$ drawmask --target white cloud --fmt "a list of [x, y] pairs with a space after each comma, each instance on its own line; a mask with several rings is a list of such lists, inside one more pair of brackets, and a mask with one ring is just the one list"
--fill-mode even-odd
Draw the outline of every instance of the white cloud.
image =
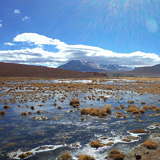
[[97, 47], [88, 46], [80, 45], [69, 45], [65, 48], [63, 48], [63, 54], [67, 52], [71, 54], [68, 57], [68, 59], [73, 59], [86, 60], [104, 64], [106, 63], [109, 64], [130, 65], [140, 65], [144, 66], [145, 65], [152, 65], [160, 63], [160, 57], [154, 53], [146, 53], [139, 51], [131, 53], [117, 53]]
[[25, 21], [29, 19], [29, 17], [28, 16], [24, 16], [22, 19], [22, 21]]
[[43, 35], [40, 35], [36, 33], [24, 33], [17, 35], [14, 39], [13, 41], [16, 42], [26, 42], [30, 44], [39, 45], [54, 45], [58, 47], [56, 48], [61, 48], [62, 46], [62, 49], [64, 45], [67, 45], [63, 42], [60, 42], [60, 40], [56, 39], [49, 38]]
[[21, 14], [20, 10], [19, 9], [15, 9], [14, 12], [14, 14]]
[[[160, 58], [157, 54], [153, 53], [146, 53], [139, 51], [131, 53], [118, 53], [103, 49], [98, 47], [83, 45], [69, 45], [57, 39], [53, 39], [36, 33], [23, 33], [16, 36], [13, 41], [16, 43], [17, 42], [21, 43], [19, 42], [26, 43], [32, 45], [33, 50], [29, 48], [17, 50], [0, 51], [0, 59], [1, 61], [5, 61], [29, 64], [30, 63], [35, 64], [46, 65], [51, 67], [60, 65], [70, 60], [83, 60], [92, 61], [101, 64], [120, 64], [118, 65], [142, 66], [160, 64]], [[47, 46], [43, 47], [43, 45], [50, 45], [58, 49], [58, 51], [56, 52], [47, 51]], [[34, 48], [33, 44], [37, 46]]]
[[41, 48], [33, 48], [35, 49], [25, 48], [27, 49], [14, 50], [10, 50], [0, 51], [0, 61], [3, 62], [8, 62], [19, 63], [28, 64], [33, 63], [37, 65], [37, 64], [46, 66], [55, 67], [57, 67], [54, 65], [58, 63], [56, 62], [64, 61], [68, 61], [63, 56], [59, 56], [59, 54], [58, 53], [50, 52], [46, 51]]
[[4, 45], [14, 46], [16, 44], [13, 43], [8, 42], [4, 43]]

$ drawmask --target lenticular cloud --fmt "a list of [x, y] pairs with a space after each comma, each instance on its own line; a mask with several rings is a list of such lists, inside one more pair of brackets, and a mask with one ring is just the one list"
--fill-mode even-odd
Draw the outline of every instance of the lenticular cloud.
[[[160, 58], [157, 54], [153, 53], [147, 53], [139, 51], [130, 53], [118, 53], [101, 48], [92, 46], [82, 45], [69, 45], [57, 39], [53, 39], [36, 33], [23, 33], [18, 35], [13, 39], [14, 43], [14, 44], [18, 46], [17, 42], [31, 45], [32, 43], [32, 49], [30, 48], [25, 49], [20, 48], [19, 50], [20, 52], [17, 50], [0, 51], [1, 59], [6, 62], [12, 60], [16, 61], [17, 59], [18, 58], [23, 57], [25, 62], [26, 63], [30, 63], [28, 58], [24, 58], [28, 54], [31, 56], [33, 53], [35, 60], [36, 58], [35, 51], [37, 54], [37, 60], [41, 59], [40, 58], [44, 59], [45, 57], [47, 64], [49, 67], [54, 65], [54, 59], [56, 59], [56, 66], [58, 61], [61, 63], [71, 60], [83, 60], [92, 61], [96, 63], [107, 64], [111, 64], [128, 65], [133, 66], [137, 65], [142, 66], [159, 64], [160, 62]], [[48, 51], [47, 45], [52, 46], [58, 50], [57, 52], [49, 50]], [[6, 52], [12, 56], [4, 56]], [[53, 60], [53, 62], [49, 61], [48, 64], [47, 61], [48, 59]], [[35, 48], [33, 48], [33, 45], [35, 45]], [[46, 64], [40, 64], [42, 65], [46, 65]]]

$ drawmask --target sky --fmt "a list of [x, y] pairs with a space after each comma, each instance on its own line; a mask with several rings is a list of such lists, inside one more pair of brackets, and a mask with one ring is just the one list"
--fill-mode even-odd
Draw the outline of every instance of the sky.
[[148, 66], [160, 64], [160, 0], [0, 0], [0, 62], [5, 62], [53, 67], [57, 67], [71, 60], [83, 60], [97, 63], [98, 64], [114, 64], [130, 66]]

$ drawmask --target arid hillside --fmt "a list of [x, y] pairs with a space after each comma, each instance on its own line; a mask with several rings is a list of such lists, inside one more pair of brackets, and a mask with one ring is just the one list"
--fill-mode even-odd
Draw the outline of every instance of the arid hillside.
[[157, 65], [145, 67], [140, 67], [135, 69], [131, 71], [117, 72], [113, 73], [112, 72], [113, 76], [122, 77], [160, 77], [160, 64]]
[[152, 77], [152, 76], [156, 77], [160, 77], [160, 64], [156, 65], [147, 67], [141, 67], [136, 69], [130, 72], [132, 73], [136, 75], [136, 76], [140, 76], [145, 77], [143, 76], [148, 76]]
[[1, 62], [0, 65], [0, 76], [8, 76], [25, 77], [44, 77], [61, 78], [81, 78], [98, 77], [104, 77], [105, 75], [97, 73], [85, 73], [74, 71], [67, 70], [54, 68], [50, 68], [41, 66], [25, 65], [21, 64], [5, 63]]

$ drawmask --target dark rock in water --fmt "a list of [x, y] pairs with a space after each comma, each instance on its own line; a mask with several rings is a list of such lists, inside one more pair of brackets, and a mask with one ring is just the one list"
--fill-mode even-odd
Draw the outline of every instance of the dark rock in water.
[[140, 160], [142, 158], [141, 155], [135, 155], [136, 160]]

